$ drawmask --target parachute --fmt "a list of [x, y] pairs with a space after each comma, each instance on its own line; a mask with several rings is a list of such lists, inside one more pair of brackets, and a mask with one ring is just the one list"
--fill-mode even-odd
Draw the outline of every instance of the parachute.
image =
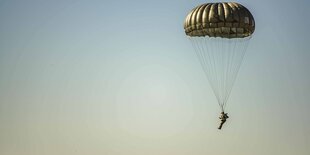
[[198, 57], [202, 67], [205, 73], [217, 99], [219, 105], [222, 111], [224, 111], [231, 92], [246, 51], [248, 44], [255, 29], [255, 22], [253, 17], [249, 10], [240, 4], [233, 2], [225, 2], [221, 3], [208, 3], [197, 6], [188, 14], [185, 20], [184, 25], [185, 32], [192, 44]]

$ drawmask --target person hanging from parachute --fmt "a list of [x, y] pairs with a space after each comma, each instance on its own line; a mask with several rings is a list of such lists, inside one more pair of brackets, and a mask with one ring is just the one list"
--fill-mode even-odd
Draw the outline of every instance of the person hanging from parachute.
[[241, 64], [249, 41], [255, 29], [255, 21], [250, 11], [241, 4], [233, 2], [220, 2], [216, 3], [206, 3], [198, 6], [191, 10], [191, 11], [186, 17], [184, 23], [184, 29], [195, 50], [197, 56], [212, 88], [222, 112], [220, 117], [221, 123], [218, 129], [221, 129], [228, 118], [228, 115], [224, 111]]
[[218, 128], [220, 131], [223, 125], [229, 117], [227, 114], [226, 112], [225, 114], [224, 110], [222, 113], [221, 111], [221, 114], [219, 118], [221, 121], [221, 123], [219, 127]]

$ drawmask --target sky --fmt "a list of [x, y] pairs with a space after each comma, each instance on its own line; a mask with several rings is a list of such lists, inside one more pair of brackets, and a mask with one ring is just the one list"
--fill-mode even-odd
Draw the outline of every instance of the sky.
[[308, 115], [310, 95], [310, 65], [309, 32], [308, 8], [310, 2], [305, 0], [236, 0], [251, 11], [256, 21], [256, 28], [250, 43], [226, 108], [230, 117], [221, 131], [217, 129], [219, 122], [218, 117], [220, 112], [216, 99], [183, 28], [183, 21], [191, 9], [200, 4], [217, 1], [158, 0], [154, 1], [140, 0], [26, 0], [0, 0], [0, 155], [83, 155], [87, 154], [98, 155], [186, 155], [190, 154], [199, 155], [212, 154], [221, 155], [306, 155], [310, 153], [310, 119]]

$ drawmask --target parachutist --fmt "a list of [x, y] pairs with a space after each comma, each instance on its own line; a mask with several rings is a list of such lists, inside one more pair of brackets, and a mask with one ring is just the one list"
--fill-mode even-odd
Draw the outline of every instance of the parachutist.
[[233, 86], [235, 81], [247, 48], [247, 46], [255, 30], [255, 21], [253, 16], [249, 10], [241, 4], [233, 2], [216, 2], [214, 3], [205, 3], [198, 6], [191, 10], [186, 17], [183, 26], [186, 34], [192, 43], [203, 69], [206, 74], [222, 111], [220, 118], [221, 123], [218, 129], [221, 129], [228, 117], [224, 111]]
[[220, 131], [221, 129], [223, 125], [223, 124], [227, 121], [225, 120], [229, 118], [226, 112], [225, 114], [224, 112], [225, 111], [221, 112], [221, 114], [219, 118], [221, 121], [221, 123], [219, 127], [218, 128]]

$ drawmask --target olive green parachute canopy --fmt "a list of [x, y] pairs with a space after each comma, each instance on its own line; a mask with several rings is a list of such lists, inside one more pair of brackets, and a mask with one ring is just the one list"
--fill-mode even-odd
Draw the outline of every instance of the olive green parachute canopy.
[[249, 10], [240, 4], [233, 2], [225, 2], [221, 3], [208, 3], [198, 6], [191, 11], [187, 16], [184, 23], [185, 34], [191, 37], [207, 36], [211, 37], [232, 38], [242, 38], [250, 36], [254, 32], [255, 28], [255, 22], [253, 17]]

